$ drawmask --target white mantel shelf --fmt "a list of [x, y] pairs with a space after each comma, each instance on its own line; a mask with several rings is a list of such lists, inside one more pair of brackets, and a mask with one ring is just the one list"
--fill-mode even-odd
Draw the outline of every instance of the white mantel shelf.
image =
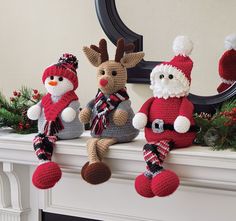
[[[175, 171], [180, 177], [181, 181], [181, 185], [174, 198], [179, 194], [188, 191], [192, 192], [207, 193], [229, 196], [236, 202], [236, 152], [228, 151], [212, 151], [209, 147], [193, 146], [188, 148], [178, 149], [171, 151], [166, 162], [165, 166]], [[153, 218], [153, 214], [149, 214], [142, 217], [126, 214], [127, 215], [117, 213], [112, 215], [103, 211], [97, 211], [92, 214], [93, 208], [88, 208], [78, 209], [79, 205], [76, 207], [70, 206], [63, 208], [63, 204], [56, 195], [54, 203], [54, 191], [55, 195], [63, 185], [67, 185], [66, 181], [71, 184], [75, 178], [86, 187], [92, 187], [81, 180], [80, 175], [81, 168], [87, 160], [86, 142], [89, 138], [89, 132], [85, 132], [81, 138], [73, 140], [61, 141], [57, 142], [54, 154], [54, 160], [62, 166], [63, 174], [62, 181], [51, 191], [38, 191], [42, 194], [37, 199], [39, 202], [38, 207], [46, 211], [71, 215], [108, 220], [175, 220], [170, 218], [166, 215], [161, 215], [155, 219]], [[139, 136], [133, 142], [113, 145], [106, 156], [105, 160], [112, 170], [112, 179], [102, 186], [110, 185], [109, 188], [120, 183], [129, 185], [129, 188], [133, 187], [133, 183], [136, 176], [144, 171], [145, 165], [142, 154], [142, 148], [145, 143], [144, 135], [142, 131]], [[0, 194], [3, 193], [4, 186], [6, 187], [3, 174], [9, 175], [13, 171], [15, 175], [24, 168], [29, 168], [31, 175], [34, 167], [38, 162], [33, 150], [32, 141], [35, 134], [27, 135], [20, 135], [11, 133], [7, 130], [0, 130], [0, 162], [2, 162], [3, 168], [0, 172]], [[21, 211], [18, 219], [11, 220], [36, 221], [38, 220], [31, 220], [24, 215], [25, 211], [32, 210], [31, 204], [32, 200], [30, 194], [28, 193], [30, 199], [26, 206], [21, 205], [19, 198], [18, 207], [13, 208], [12, 201], [3, 196], [0, 195], [0, 213], [9, 210], [10, 204], [14, 211]], [[133, 197], [140, 199], [144, 202], [147, 200], [135, 195], [130, 196], [131, 202]], [[29, 182], [27, 188], [37, 193], [37, 189], [36, 191]], [[0, 214], [0, 221], [9, 221], [2, 214], [3, 220]], [[19, 184], [23, 176], [28, 176], [23, 174], [22, 176], [18, 175]], [[11, 183], [11, 178], [9, 176], [11, 188], [14, 188]], [[179, 215], [179, 219], [183, 221], [182, 215]], [[212, 217], [216, 221], [221, 220]], [[218, 214], [216, 217], [221, 218]], [[30, 181], [30, 177], [26, 178]], [[224, 219], [228, 221], [232, 219]], [[212, 219], [205, 219], [208, 221]]]

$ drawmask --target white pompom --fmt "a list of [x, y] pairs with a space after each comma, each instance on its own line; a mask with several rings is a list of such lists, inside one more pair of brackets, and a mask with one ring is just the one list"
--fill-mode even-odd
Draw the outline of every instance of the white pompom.
[[178, 116], [174, 122], [174, 127], [175, 131], [177, 131], [179, 133], [185, 133], [189, 130], [190, 126], [190, 120], [184, 116]]
[[225, 44], [225, 48], [226, 50], [230, 50], [232, 49], [236, 50], [236, 34], [231, 34], [227, 36], [226, 36], [224, 44]]
[[68, 123], [73, 121], [75, 118], [76, 117], [76, 113], [74, 109], [70, 107], [65, 108], [62, 112], [61, 115], [63, 121]]
[[142, 129], [146, 126], [147, 122], [147, 116], [143, 113], [136, 113], [134, 117], [132, 122], [134, 127], [134, 128], [138, 129]]
[[36, 105], [31, 106], [28, 110], [27, 113], [27, 117], [32, 120], [38, 120], [41, 114], [41, 108], [40, 106], [36, 104]]
[[189, 37], [185, 36], [177, 36], [173, 42], [173, 50], [175, 54], [175, 55], [179, 55], [188, 56], [190, 55], [193, 48], [193, 43], [190, 39]]

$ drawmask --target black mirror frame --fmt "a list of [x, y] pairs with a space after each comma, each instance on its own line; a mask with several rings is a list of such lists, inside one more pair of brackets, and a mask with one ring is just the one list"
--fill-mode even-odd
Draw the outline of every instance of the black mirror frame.
[[[124, 38], [127, 43], [131, 42], [135, 44], [135, 51], [143, 51], [143, 36], [136, 33], [129, 29], [122, 21], [117, 11], [116, 7], [115, 0], [95, 0], [95, 4], [97, 16], [101, 26], [103, 30], [107, 36], [115, 46], [117, 39]], [[200, 96], [192, 94], [189, 94], [189, 98], [195, 106], [195, 112], [200, 113], [200, 112], [211, 113], [215, 113], [216, 108], [220, 106], [223, 102], [236, 97], [236, 83], [227, 90], [222, 93], [216, 95], [210, 96]], [[150, 74], [152, 69], [157, 65], [161, 63], [161, 61], [147, 61], [143, 60], [134, 68], [128, 69], [128, 83], [137, 83], [150, 84]]]

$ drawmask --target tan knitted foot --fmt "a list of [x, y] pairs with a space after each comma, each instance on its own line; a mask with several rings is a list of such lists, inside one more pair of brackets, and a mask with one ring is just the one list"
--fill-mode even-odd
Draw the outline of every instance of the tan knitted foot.
[[97, 154], [97, 143], [99, 139], [100, 138], [90, 138], [87, 143], [87, 147], [88, 155], [89, 162], [90, 164], [92, 163], [99, 162], [100, 160]]
[[102, 160], [106, 154], [108, 150], [109, 146], [113, 145], [113, 144], [117, 143], [117, 140], [113, 138], [102, 138], [104, 139], [100, 139], [97, 143], [97, 154], [100, 160]]

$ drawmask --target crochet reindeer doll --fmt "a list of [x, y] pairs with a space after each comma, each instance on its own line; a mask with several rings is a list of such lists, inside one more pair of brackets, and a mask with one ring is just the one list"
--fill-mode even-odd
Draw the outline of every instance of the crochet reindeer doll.
[[38, 126], [39, 134], [34, 139], [33, 143], [35, 152], [38, 158], [40, 163], [34, 172], [32, 179], [33, 184], [40, 189], [47, 189], [52, 187], [60, 180], [62, 173], [60, 168], [56, 163], [51, 161], [52, 156], [55, 143], [58, 139], [71, 139], [79, 137], [83, 131], [83, 127], [78, 118], [79, 106], [78, 98], [74, 91], [78, 86], [78, 79], [76, 70], [78, 66], [77, 58], [71, 54], [64, 54], [57, 63], [50, 66], [44, 71], [42, 80], [48, 93], [44, 96], [40, 102], [29, 109], [27, 113], [28, 117], [32, 120], [38, 120]]
[[179, 177], [172, 171], [163, 169], [163, 163], [170, 150], [174, 148], [186, 147], [191, 145], [195, 137], [195, 133], [196, 129], [194, 125], [193, 114], [193, 104], [188, 100], [187, 96], [189, 92], [191, 79], [190, 75], [192, 69], [193, 63], [189, 56], [192, 50], [192, 43], [186, 36], [180, 36], [175, 39], [173, 46], [173, 49], [176, 55], [170, 62], [165, 62], [155, 67], [152, 71], [150, 76], [151, 84], [150, 88], [153, 90], [153, 97], [146, 101], [133, 119], [134, 128], [141, 129], [145, 127], [145, 135], [147, 143], [143, 148], [144, 159], [147, 165], [147, 170], [136, 178], [135, 183], [136, 190], [142, 197], [152, 197], [157, 196], [161, 197], [169, 195], [175, 191], [179, 185]]
[[131, 141], [138, 135], [139, 131], [132, 126], [132, 119], [134, 115], [126, 89], [127, 75], [127, 68], [133, 67], [142, 60], [144, 56], [144, 52], [130, 53], [134, 48], [134, 44], [126, 44], [122, 38], [118, 40], [116, 49], [115, 60], [109, 60], [106, 41], [103, 38], [99, 43], [99, 47], [92, 45], [90, 47], [84, 47], [83, 50], [90, 63], [97, 68], [97, 74], [98, 92], [95, 98], [88, 103], [87, 107], [81, 111], [79, 117], [81, 122], [85, 124], [91, 122], [91, 135], [93, 138], [89, 139], [87, 146], [89, 162], [84, 165], [81, 172], [82, 178], [90, 184], [99, 184], [105, 182], [110, 178], [111, 174], [110, 168], [105, 163], [101, 162], [110, 145], [117, 143]]

